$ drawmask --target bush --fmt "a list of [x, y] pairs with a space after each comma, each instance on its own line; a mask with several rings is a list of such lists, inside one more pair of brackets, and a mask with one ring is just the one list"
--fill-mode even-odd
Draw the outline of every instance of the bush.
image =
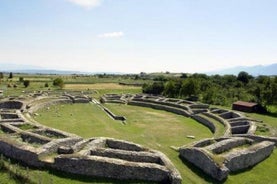
[[24, 82], [24, 78], [23, 77], [19, 77], [19, 82]]
[[26, 88], [30, 85], [30, 81], [28, 80], [24, 80], [23, 83], [24, 87]]
[[64, 87], [64, 80], [63, 82], [62, 78], [56, 78], [55, 80], [54, 78], [53, 85], [54, 86], [56, 86], [62, 88]]

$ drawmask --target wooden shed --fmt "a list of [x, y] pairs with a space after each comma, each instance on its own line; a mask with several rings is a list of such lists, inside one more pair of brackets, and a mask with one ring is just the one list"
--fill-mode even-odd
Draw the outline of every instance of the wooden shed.
[[232, 109], [235, 110], [246, 112], [258, 112], [259, 110], [259, 105], [256, 103], [248, 102], [240, 101], [236, 101], [238, 102], [234, 102], [232, 105]]

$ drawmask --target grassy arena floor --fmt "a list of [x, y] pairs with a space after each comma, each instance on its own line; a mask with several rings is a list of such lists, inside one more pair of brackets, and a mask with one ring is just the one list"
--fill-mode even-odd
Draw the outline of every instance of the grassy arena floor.
[[[39, 116], [35, 117], [36, 120], [41, 123], [48, 126], [76, 134], [86, 138], [97, 136], [104, 136], [117, 138], [126, 140], [141, 144], [150, 148], [162, 151], [164, 153], [171, 159], [182, 174], [185, 183], [204, 183], [204, 179], [200, 178], [179, 160], [177, 152], [170, 148], [170, 146], [180, 146], [196, 140], [212, 137], [212, 133], [204, 126], [189, 118], [162, 111], [141, 107], [112, 104], [107, 105], [115, 114], [124, 115], [127, 119], [126, 125], [124, 125], [119, 121], [115, 121], [108, 117], [96, 104], [75, 104], [73, 105], [66, 105], [52, 106], [49, 110], [43, 109], [38, 112]], [[197, 138], [194, 140], [186, 138], [186, 135], [193, 135]]]
[[[124, 125], [119, 121], [114, 121], [103, 112], [99, 107], [94, 104], [75, 104], [73, 105], [62, 105], [50, 107], [50, 110], [43, 109], [38, 112], [40, 114], [35, 119], [45, 125], [73, 133], [77, 134], [85, 138], [96, 136], [104, 136], [117, 138], [126, 140], [141, 144], [150, 148], [162, 151], [164, 153], [170, 158], [182, 175], [183, 179], [183, 183], [214, 183], [215, 181], [211, 180], [200, 171], [194, 167], [187, 163], [185, 165], [178, 157], [178, 153], [170, 148], [170, 146], [180, 146], [194, 141], [213, 136], [209, 130], [205, 127], [191, 119], [163, 111], [154, 110], [154, 109], [133, 106], [129, 106], [118, 104], [107, 104], [105, 105], [117, 115], [124, 115], [127, 119], [126, 125]], [[275, 150], [271, 157], [259, 164], [253, 168], [241, 173], [233, 174], [229, 176], [225, 183], [277, 183], [277, 176], [275, 173], [277, 161], [277, 153]], [[185, 135], [192, 135], [197, 136], [195, 140], [188, 139]]]

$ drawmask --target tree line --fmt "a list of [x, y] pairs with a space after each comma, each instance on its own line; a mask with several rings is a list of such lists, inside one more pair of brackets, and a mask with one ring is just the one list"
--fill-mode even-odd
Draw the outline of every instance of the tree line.
[[277, 105], [277, 76], [259, 76], [255, 77], [251, 75], [246, 72], [242, 71], [237, 75], [225, 75], [221, 76], [219, 75], [215, 75], [209, 76], [205, 74], [197, 74], [197, 73], [190, 75], [182, 74], [182, 77], [173, 77], [169, 78], [161, 77], [157, 78], [151, 83], [145, 83], [142, 90], [145, 93], [157, 95], [163, 95], [167, 97], [176, 98], [192, 99], [196, 99], [204, 103], [227, 106], [231, 104], [235, 101], [239, 100], [251, 102], [255, 102], [265, 107], [269, 105]]

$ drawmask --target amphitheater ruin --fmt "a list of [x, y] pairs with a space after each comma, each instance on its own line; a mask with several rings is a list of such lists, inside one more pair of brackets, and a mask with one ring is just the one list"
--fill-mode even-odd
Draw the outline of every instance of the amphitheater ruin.
[[44, 126], [37, 122], [32, 117], [40, 108], [46, 108], [56, 104], [95, 103], [101, 108], [111, 117], [116, 120], [125, 121], [125, 116], [116, 115], [107, 108], [102, 105], [101, 103], [120, 103], [130, 105], [140, 106], [163, 110], [194, 119], [207, 127], [214, 133], [218, 131], [212, 119], [224, 125], [225, 131], [223, 137], [216, 137], [199, 141], [192, 144], [183, 146], [178, 149], [180, 158], [186, 160], [202, 170], [207, 174], [219, 181], [225, 180], [230, 172], [235, 172], [255, 165], [270, 156], [277, 144], [277, 138], [258, 136], [254, 135], [256, 128], [255, 120], [250, 119], [237, 112], [215, 108], [209, 108], [209, 105], [180, 99], [176, 99], [140, 94], [135, 95], [125, 94], [120, 95], [116, 94], [107, 94], [101, 97], [100, 102], [86, 95], [79, 92], [72, 93], [37, 92], [21, 97], [10, 98], [1, 100], [0, 105], [0, 153], [10, 158], [17, 160], [34, 167], [58, 170], [69, 173], [88, 176], [121, 180], [150, 181], [161, 183], [167, 183], [178, 184], [182, 182], [181, 175], [169, 159], [161, 152], [149, 149], [137, 144], [117, 139], [102, 137], [95, 137], [88, 139], [84, 139], [76, 135]]

